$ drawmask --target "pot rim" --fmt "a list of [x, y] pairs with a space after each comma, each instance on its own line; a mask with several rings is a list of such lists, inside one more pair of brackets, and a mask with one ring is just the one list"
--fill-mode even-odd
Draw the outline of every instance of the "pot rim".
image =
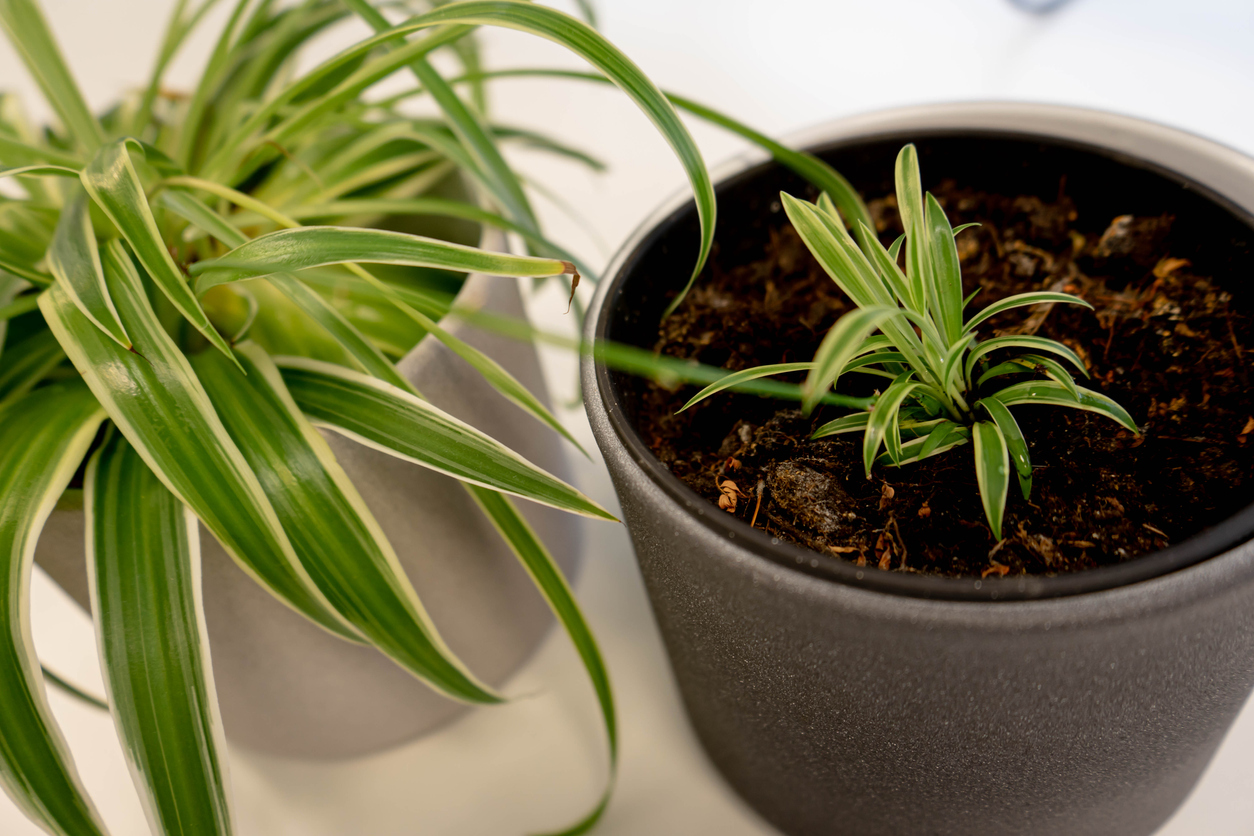
[[[641, 471], [690, 517], [724, 539], [738, 539], [742, 547], [773, 564], [827, 582], [905, 597], [957, 601], [1019, 601], [1066, 597], [1106, 591], [1181, 571], [1228, 551], [1254, 535], [1254, 504], [1177, 544], [1121, 564], [1057, 576], [1023, 576], [1015, 578], [954, 578], [880, 571], [771, 537], [731, 515], [704, 513], [709, 503], [671, 473], [650, 451], [626, 417], [607, 367], [583, 356], [588, 416], [598, 411], [612, 429], [618, 443]], [[1176, 181], [1254, 226], [1254, 159], [1222, 144], [1172, 127], [1104, 111], [1065, 106], [1014, 102], [975, 102], [893, 108], [832, 121], [787, 137], [784, 144], [800, 148], [830, 148], [910, 131], [929, 137], [960, 134], [1024, 138], [1091, 151], [1121, 164], [1144, 168]], [[621, 246], [605, 271], [585, 327], [585, 339], [605, 339], [609, 309], [620, 300], [625, 274], [666, 225], [693, 203], [686, 186], [650, 214]], [[738, 155], [712, 170], [716, 188], [733, 177], [748, 176], [775, 164], [767, 154], [756, 149]]]

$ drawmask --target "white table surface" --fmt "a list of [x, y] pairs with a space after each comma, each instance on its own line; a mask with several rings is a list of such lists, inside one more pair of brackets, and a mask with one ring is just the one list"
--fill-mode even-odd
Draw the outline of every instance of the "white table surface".
[[[1173, 124], [1254, 153], [1254, 5], [1247, 0], [1075, 0], [1047, 18], [1022, 14], [1000, 0], [600, 0], [603, 30], [663, 87], [706, 101], [774, 135], [837, 117], [886, 106], [961, 99], [1037, 100], [1107, 108]], [[606, 773], [598, 715], [580, 664], [562, 634], [553, 633], [508, 690], [533, 695], [504, 707], [474, 712], [436, 734], [391, 752], [346, 763], [300, 763], [230, 751], [231, 775], [242, 836], [525, 834], [566, 825], [593, 804]], [[589, 524], [587, 557], [576, 589], [611, 667], [622, 723], [622, 761], [616, 796], [598, 833], [745, 836], [774, 833], [728, 791], [702, 756], [686, 724], [623, 528]], [[680, 169], [646, 120], [612, 91], [565, 82], [509, 81], [492, 100], [500, 121], [546, 128], [606, 159], [612, 171], [596, 177], [566, 163], [522, 153], [517, 162], [577, 208], [577, 223], [542, 199], [538, 208], [551, 233], [598, 266], [654, 206], [684, 183]], [[48, 14], [92, 105], [101, 106], [122, 89], [143, 83], [169, 0], [44, 0]], [[1254, 834], [1254, 712], [1246, 708], [1195, 792], [1159, 836]], [[90, 791], [115, 836], [147, 833], [109, 718], [54, 691], [50, 698]], [[101, 687], [90, 623], [45, 576], [35, 574], [34, 635], [40, 654], [53, 668], [99, 691]], [[487, 33], [490, 66], [579, 66], [559, 49], [510, 31]], [[0, 45], [0, 88], [19, 90], [33, 106], [38, 96], [6, 43]], [[546, 350], [545, 366], [561, 400], [571, 397], [575, 378], [573, 357]], [[171, 86], [187, 83], [211, 46], [208, 33], [197, 38], [170, 73]], [[736, 141], [698, 124], [693, 129], [711, 164], [743, 149]], [[570, 329], [556, 290], [531, 301], [534, 315], [547, 328]], [[613, 493], [599, 465], [588, 464], [580, 482], [594, 498], [614, 508]], [[12, 836], [40, 834], [0, 795], [0, 833]], [[564, 415], [586, 446], [593, 446], [581, 411]], [[348, 33], [324, 42], [323, 50], [347, 41]]]

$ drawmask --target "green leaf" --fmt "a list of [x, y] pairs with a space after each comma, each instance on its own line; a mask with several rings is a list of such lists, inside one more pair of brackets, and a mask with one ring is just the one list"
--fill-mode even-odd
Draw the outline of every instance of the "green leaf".
[[46, 682], [52, 685], [68, 695], [75, 698], [88, 705], [107, 712], [109, 707], [106, 701], [82, 689], [61, 677], [47, 667], [41, 664], [41, 669]]
[[803, 413], [808, 414], [818, 402], [819, 397], [834, 385], [847, 364], [859, 351], [867, 337], [876, 329], [888, 320], [901, 314], [901, 309], [895, 307], [873, 306], [858, 309], [845, 314], [832, 327], [824, 338], [814, 356], [813, 367], [803, 385], [805, 396], [802, 403]]
[[508, 276], [533, 277], [557, 275], [574, 269], [572, 264], [560, 260], [501, 254], [430, 238], [385, 230], [332, 227], [297, 227], [273, 232], [257, 237], [222, 256], [193, 264], [190, 272], [197, 277], [197, 293], [219, 284], [334, 264], [356, 262], [428, 267]]
[[746, 382], [770, 376], [792, 372], [812, 370], [816, 365], [811, 362], [766, 365], [751, 368], [732, 373], [702, 389], [687, 402], [678, 412], [681, 412], [712, 395]]
[[933, 429], [922, 441], [915, 454], [917, 460], [921, 460], [955, 446], [960, 442], [948, 443], [951, 437], [961, 433], [961, 428], [952, 421], [944, 421]]
[[[417, 57], [408, 64], [419, 82], [433, 97], [466, 150], [473, 156], [479, 170], [485, 174], [493, 194], [508, 210], [514, 220], [533, 232], [539, 233], [539, 225], [519, 179], [503, 158], [492, 135], [474, 112], [460, 98], [440, 73], [423, 57]], [[387, 32], [392, 28], [384, 16], [365, 0], [345, 0], [346, 4], [356, 12], [377, 32]]]
[[0, 0], [0, 22], [10, 41], [47, 100], [81, 148], [89, 152], [94, 151], [104, 140], [104, 133], [87, 105], [37, 4], [31, 0]]
[[65, 355], [53, 334], [46, 329], [40, 329], [20, 342], [6, 348], [0, 368], [0, 406], [23, 396], [42, 380], [63, 360]]
[[859, 412], [837, 418], [822, 425], [811, 434], [810, 440], [815, 440], [833, 435], [860, 431], [866, 429], [870, 416], [870, 412]]
[[987, 421], [979, 421], [972, 426], [972, 434], [977, 480], [986, 517], [995, 539], [999, 541], [1003, 538], [1001, 529], [1009, 483], [1009, 466], [1007, 444], [997, 424]]
[[124, 348], [130, 349], [131, 342], [118, 318], [117, 312], [107, 292], [94, 230], [89, 214], [87, 196], [80, 192], [61, 213], [47, 258], [50, 271], [66, 292], [87, 318]]
[[235, 349], [245, 374], [215, 352], [203, 352], [192, 359], [193, 367], [213, 400], [224, 423], [259, 479], [308, 574], [339, 613], [372, 643], [403, 667], [449, 696], [469, 702], [494, 703], [501, 699], [474, 678], [442, 641], [407, 579], [390, 543], [321, 435], [298, 409], [271, 358], [255, 344], [245, 343]]
[[1018, 307], [1046, 303], [1054, 303], [1075, 304], [1091, 309], [1091, 305], [1084, 300], [1071, 294], [1048, 291], [1034, 291], [1007, 297], [990, 305], [968, 320], [964, 328], [964, 332], [971, 332], [985, 321], [999, 313]]
[[963, 331], [962, 314], [963, 307], [962, 276], [953, 230], [939, 203], [929, 192], [926, 197], [926, 222], [929, 228], [937, 317], [947, 344], [952, 344], [959, 339]]
[[897, 202], [906, 236], [906, 273], [909, 279], [913, 301], [912, 308], [921, 313], [926, 312], [930, 303], [936, 305], [936, 286], [933, 271], [929, 224], [925, 209], [917, 153], [913, 144], [908, 144], [899, 152], [895, 167], [895, 178]]
[[570, 16], [547, 7], [518, 0], [467, 0], [437, 8], [391, 30], [395, 35], [424, 26], [445, 24], [490, 25], [520, 30], [558, 43], [581, 57], [603, 73], [634, 101], [659, 130], [679, 159], [693, 188], [701, 230], [700, 246], [696, 263], [686, 286], [667, 307], [663, 319], [677, 308], [703, 268], [712, 246], [716, 216], [716, 201], [712, 183], [699, 149], [670, 102], [635, 64], [594, 29]]
[[992, 396], [1007, 406], [1027, 404], [1044, 404], [1067, 407], [1105, 415], [1136, 434], [1140, 434], [1140, 430], [1128, 412], [1111, 398], [1083, 387], [1077, 387], [1077, 397], [1073, 397], [1068, 388], [1054, 381], [1027, 381], [1009, 386], [997, 392]]
[[960, 233], [968, 229], [981, 226], [981, 224], [977, 222], [968, 223], [962, 224], [952, 229], [952, 234], [955, 238]]
[[586, 668], [600, 706], [607, 737], [610, 766], [610, 776], [600, 801], [588, 815], [556, 836], [578, 836], [591, 830], [602, 816], [609, 800], [617, 773], [618, 755], [618, 735], [616, 711], [608, 673], [593, 635], [581, 612], [575, 599], [559, 568], [538, 537], [508, 498], [478, 486], [468, 485], [468, 490], [519, 559], [565, 629]]
[[897, 254], [884, 248], [869, 227], [859, 221], [859, 228], [866, 243], [862, 248], [864, 253], [870, 260], [886, 285], [890, 287], [895, 298], [903, 305], [909, 307], [913, 305], [909, 280], [897, 264]]
[[233, 830], [226, 785], [226, 749], [214, 685], [201, 596], [199, 530], [194, 514], [172, 495], [122, 436], [116, 435], [91, 458], [84, 481], [89, 586], [109, 706], [153, 834], [227, 836]]
[[[871, 479], [871, 469], [875, 461], [878, 450], [891, 429], [896, 430], [895, 420], [899, 409], [907, 397], [921, 385], [912, 379], [915, 372], [908, 371], [901, 374], [880, 396], [871, 410], [864, 439], [863, 450], [864, 465], [867, 477]], [[900, 451], [900, 441], [899, 437], [890, 442], [890, 449]], [[894, 460], [900, 460], [900, 455], [895, 455]]]
[[284, 602], [329, 631], [357, 642], [356, 632], [336, 615], [300, 564], [258, 480], [231, 439], [184, 355], [167, 335], [149, 304], [140, 280], [119, 241], [114, 240], [102, 252], [107, 286], [135, 349], [126, 352], [85, 318], [58, 283], [40, 296], [40, 308], [54, 335], [118, 428], [172, 493], [190, 507], [244, 570]]
[[1069, 361], [1087, 377], [1088, 373], [1083, 361], [1076, 353], [1062, 343], [1046, 338], [1030, 335], [1006, 335], [977, 343], [967, 356], [965, 363], [965, 375], [969, 380], [977, 361], [991, 352], [1003, 348], [1026, 348], [1057, 355]]
[[29, 616], [30, 577], [37, 540], [46, 520], [85, 455], [105, 416], [87, 388], [77, 381], [48, 386], [0, 408], [0, 496], [5, 497], [0, 518], [0, 622], [7, 626], [0, 639], [0, 714], [4, 719], [4, 733], [0, 738], [0, 784], [26, 815], [50, 832], [64, 836], [103, 836], [106, 830], [79, 782], [68, 750], [47, 703], [44, 683], [31, 639]]
[[887, 451], [876, 458], [876, 464], [899, 467], [918, 462], [930, 457], [942, 454], [956, 447], [967, 443], [970, 439], [968, 431], [947, 421], [930, 434], [907, 441], [902, 444], [900, 456], [896, 461]]
[[611, 514], [573, 488], [529, 462], [485, 434], [414, 395], [382, 381], [339, 366], [303, 358], [277, 358], [285, 383], [299, 407], [311, 420], [370, 447], [429, 468], [461, 480], [590, 517], [615, 520]]
[[1028, 354], [1022, 356], [1018, 359], [1032, 364], [1043, 371], [1051, 378], [1066, 388], [1075, 400], [1079, 401], [1079, 388], [1071, 374], [1059, 363], [1052, 359], [1044, 356]]
[[[395, 368], [393, 364], [329, 303], [320, 295], [300, 281], [286, 274], [272, 274], [269, 281], [283, 293], [301, 310], [325, 328], [366, 372], [404, 389], [410, 385]], [[237, 247], [247, 242], [247, 238], [241, 231], [194, 196], [180, 189], [170, 189], [162, 193], [161, 201], [164, 206], [209, 233], [227, 246]]]
[[132, 139], [125, 139], [103, 146], [81, 175], [82, 182], [94, 201], [115, 225], [151, 278], [180, 313], [215, 347], [229, 357], [233, 357], [226, 342], [213, 327], [169, 252], [154, 219], [141, 182], [129, 155], [131, 146], [143, 152], [143, 145]]
[[1010, 459], [1014, 464], [1023, 496], [1025, 500], [1029, 498], [1032, 485], [1032, 469], [1027, 444], [1022, 432], [1010, 411], [1001, 401], [994, 398], [986, 398], [977, 402], [977, 406], [983, 407], [997, 426], [1006, 445]]

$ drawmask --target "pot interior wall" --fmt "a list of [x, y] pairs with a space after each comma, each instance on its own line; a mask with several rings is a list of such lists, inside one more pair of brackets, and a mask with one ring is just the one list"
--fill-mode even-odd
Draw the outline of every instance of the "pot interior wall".
[[[1217, 284], [1233, 295], [1233, 308], [1249, 312], [1254, 301], [1246, 279], [1254, 268], [1254, 218], [1225, 199], [1163, 168], [1102, 149], [1011, 133], [910, 132], [848, 140], [810, 149], [842, 173], [868, 199], [892, 193], [894, 161], [902, 145], [912, 141], [918, 148], [925, 189], [934, 189], [946, 179], [968, 188], [1008, 195], [1028, 194], [1051, 200], [1063, 190], [1077, 208], [1076, 230], [1100, 234], [1116, 215], [1175, 215], [1173, 255], [1190, 260], [1199, 274], [1213, 276]], [[625, 259], [608, 292], [600, 337], [646, 348], [654, 347], [660, 313], [684, 282], [697, 250], [698, 220], [690, 202], [655, 227]], [[1113, 586], [1180, 568], [1246, 539], [1254, 530], [1253, 507], [1225, 524], [1163, 551], [1121, 565], [1063, 577], [975, 583], [935, 578], [876, 578], [867, 572], [867, 585], [887, 585], [904, 594], [950, 598], [1008, 598], [1066, 594]], [[789, 223], [778, 202], [781, 190], [813, 200], [818, 194], [803, 178], [770, 161], [728, 179], [718, 186], [719, 218], [714, 252], [705, 273], [762, 258], [772, 232]], [[649, 473], [673, 494], [690, 500], [694, 495], [654, 459], [636, 433], [629, 376], [611, 372], [602, 379], [612, 421]], [[799, 548], [771, 541], [736, 521], [719, 519], [716, 525], [732, 529], [772, 559], [839, 580], [854, 578], [839, 559], [811, 554], [802, 562]]]

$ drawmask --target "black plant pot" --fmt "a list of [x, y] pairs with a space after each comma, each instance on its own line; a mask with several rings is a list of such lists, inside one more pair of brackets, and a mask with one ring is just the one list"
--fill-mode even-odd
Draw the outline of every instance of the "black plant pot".
[[[589, 419], [612, 476], [689, 717], [711, 759], [733, 787], [768, 820], [788, 834], [1066, 834], [1150, 834], [1189, 794], [1254, 685], [1254, 507], [1170, 549], [1117, 566], [1054, 578], [963, 580], [879, 572], [777, 541], [708, 504], [661, 466], [635, 432], [618, 376], [585, 360], [583, 378]], [[1228, 243], [1213, 266], [1239, 297], [1254, 262], [1254, 159], [1173, 129], [1105, 113], [1038, 105], [976, 104], [897, 110], [844, 121], [797, 143], [817, 150], [863, 189], [888, 191], [890, 183], [862, 178], [891, 176], [893, 156], [906, 140], [918, 144], [925, 175], [952, 177], [969, 186], [1027, 190], [1037, 181], [1057, 187], [1059, 170], [1081, 171], [1067, 191], [1092, 207], [1153, 214], [1166, 201]], [[666, 206], [619, 253], [589, 318], [588, 336], [647, 345], [679, 264], [690, 264], [697, 232], [691, 202], [682, 196]], [[738, 161], [720, 182], [720, 213], [770, 212], [780, 188], [802, 193], [803, 182], [774, 163]]]

